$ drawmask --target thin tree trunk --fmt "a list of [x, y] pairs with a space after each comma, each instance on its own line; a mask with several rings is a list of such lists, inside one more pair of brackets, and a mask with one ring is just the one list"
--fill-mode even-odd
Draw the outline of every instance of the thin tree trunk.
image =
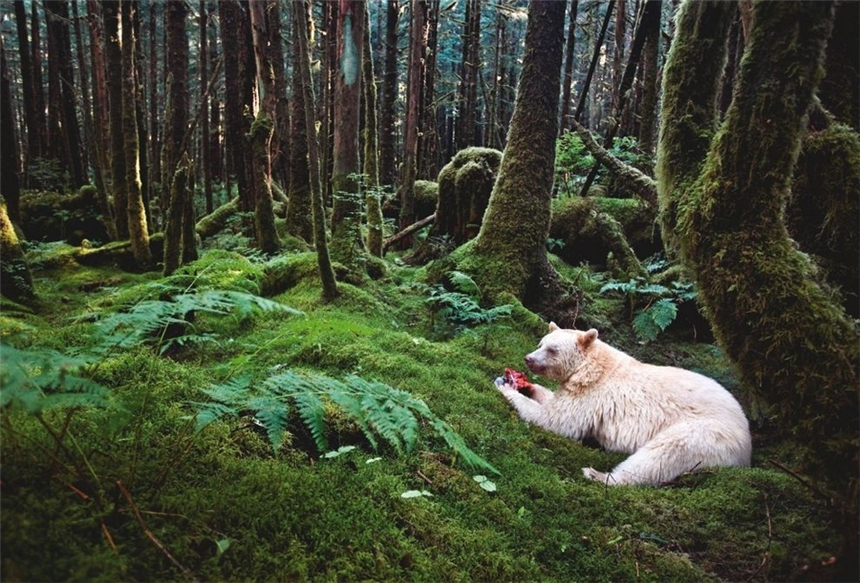
[[5, 203], [2, 210], [5, 217], [7, 204], [9, 217], [18, 224], [20, 220], [20, 185], [19, 150], [12, 102], [10, 74], [7, 64], [5, 49], [5, 43], [0, 38], [0, 120], [4, 129], [0, 135], [0, 194]]
[[[313, 206], [312, 193], [310, 188], [311, 180], [309, 170], [308, 141], [311, 137], [307, 125], [305, 110], [308, 106], [313, 108], [313, 104], [305, 104], [302, 80], [301, 59], [307, 58], [294, 44], [292, 57], [293, 93], [291, 105], [290, 134], [290, 167], [288, 193], [289, 198], [286, 221], [287, 232], [308, 242], [314, 242]], [[292, 3], [290, 8], [294, 11], [293, 19], [302, 18], [307, 22], [312, 20], [311, 14], [307, 12], [310, 6], [306, 1]]]
[[120, 16], [119, 3], [111, 0], [100, 0], [104, 17], [106, 46], [107, 84], [109, 100], [109, 133], [110, 139], [109, 148], [111, 164], [111, 189], [113, 194], [114, 218], [118, 240], [129, 238], [128, 213], [128, 193], [125, 150], [123, 134], [123, 57], [119, 21]]
[[281, 247], [275, 225], [271, 187], [272, 173], [271, 158], [271, 147], [276, 123], [275, 114], [276, 102], [274, 70], [269, 50], [268, 20], [273, 5], [271, 0], [253, 2], [249, 4], [256, 67], [261, 94], [261, 105], [255, 120], [251, 126], [249, 137], [254, 158], [255, 202], [255, 227], [258, 246], [264, 253], [273, 254]]
[[561, 112], [559, 130], [559, 135], [563, 134], [565, 130], [571, 127], [569, 118], [571, 102], [571, 95], [574, 66], [575, 44], [576, 21], [578, 10], [578, 0], [570, 0], [569, 22], [565, 50]]
[[437, 56], [438, 40], [439, 0], [428, 0], [427, 45], [425, 52], [425, 59], [423, 93], [420, 104], [421, 130], [419, 136], [419, 154], [416, 178], [434, 181], [439, 171], [439, 163], [440, 137], [436, 121], [438, 117], [435, 92], [437, 81]]
[[41, 148], [40, 155], [48, 158], [48, 133], [46, 111], [46, 100], [43, 83], [42, 66], [43, 59], [41, 45], [41, 37], [37, 2], [33, 2], [31, 9], [31, 24], [30, 29], [32, 36], [31, 52], [32, 51], [31, 59], [33, 75], [33, 87], [35, 100], [36, 122]]
[[383, 219], [382, 210], [381, 191], [379, 187], [379, 176], [377, 106], [377, 95], [372, 54], [369, 10], [366, 8], [365, 14], [366, 24], [364, 31], [364, 47], [362, 63], [363, 86], [364, 96], [363, 102], [364, 112], [364, 149], [363, 170], [365, 186], [365, 198], [367, 222], [367, 249], [370, 254], [377, 257], [382, 257]]
[[398, 24], [400, 11], [398, 0], [386, 0], [386, 11], [385, 54], [380, 113], [380, 136], [379, 140], [380, 164], [379, 172], [381, 184], [394, 185], [397, 181], [396, 167], [397, 163], [396, 148], [395, 104], [397, 97], [397, 62]]
[[601, 48], [604, 41], [607, 28], [612, 16], [612, 12], [615, 5], [615, 0], [610, 0], [606, 7], [606, 11], [600, 31], [596, 40], [592, 58], [589, 65], [588, 71], [581, 90], [578, 103], [574, 115], [575, 121], [581, 121], [581, 116], [587, 100], [595, 69], [601, 53]]
[[208, 41], [208, 9], [206, 0], [199, 0], [199, 39], [198, 50], [200, 66], [200, 97], [202, 110], [199, 166], [203, 179], [205, 203], [205, 213], [209, 215], [214, 209], [214, 205], [212, 189], [212, 168], [210, 144], [210, 129], [209, 108], [207, 102], [209, 98], [206, 91], [208, 78], [208, 60], [209, 56]]
[[458, 90], [458, 123], [456, 143], [458, 151], [473, 145], [480, 145], [476, 139], [477, 125], [477, 91], [479, 59], [481, 4], [481, 0], [466, 0], [466, 7], [464, 28], [462, 36], [462, 54], [460, 68], [460, 82]]
[[133, 25], [135, 2], [128, 0], [122, 0], [120, 7], [122, 18], [122, 110], [121, 114], [126, 164], [126, 183], [128, 190], [128, 202], [127, 206], [129, 237], [134, 257], [139, 268], [147, 269], [152, 263], [147, 222], [140, 177], [140, 166], [137, 113], [137, 93], [135, 65], [136, 61], [135, 51], [136, 45]]
[[656, 126], [657, 106], [659, 94], [659, 85], [658, 64], [660, 37], [660, 17], [650, 19], [647, 24], [643, 22], [643, 26], [647, 27], [645, 45], [643, 50], [642, 81], [643, 91], [639, 117], [640, 121], [638, 139], [639, 148], [650, 157], [653, 153], [656, 139]]
[[[14, 5], [16, 25], [17, 29], [18, 47], [21, 64], [21, 83], [23, 87], [23, 102], [27, 132], [27, 153], [25, 162], [31, 162], [42, 156], [42, 148], [41, 137], [37, 122], [36, 102], [33, 81], [33, 65], [31, 58], [27, 27], [27, 13], [23, 0], [15, 0]], [[34, 31], [34, 35], [39, 33]]]
[[335, 81], [334, 136], [332, 179], [333, 208], [332, 213], [332, 253], [337, 259], [350, 266], [355, 265], [365, 250], [360, 227], [362, 215], [357, 176], [361, 171], [359, 152], [359, 113], [361, 93], [361, 61], [364, 42], [365, 4], [364, 0], [340, 0], [337, 52], [337, 73]]
[[324, 205], [320, 181], [319, 154], [318, 140], [315, 129], [315, 103], [313, 83], [311, 72], [307, 14], [302, 1], [302, 7], [293, 11], [297, 43], [297, 49], [299, 53], [298, 64], [300, 68], [301, 88], [305, 105], [305, 118], [308, 140], [308, 157], [312, 198], [313, 202], [312, 208], [314, 223], [314, 241], [323, 292], [323, 298], [327, 301], [332, 301], [340, 296], [328, 250]]
[[[427, 40], [427, 4], [425, 0], [416, 0], [410, 6], [411, 12], [410, 47], [409, 56], [406, 117], [404, 135], [403, 175], [398, 195], [401, 204], [399, 222], [401, 230], [414, 222], [414, 184], [417, 177], [417, 167], [419, 120], [419, 108], [423, 81], [425, 77], [423, 68], [424, 64], [423, 55]], [[411, 246], [411, 238], [405, 238], [398, 243], [403, 250]]]

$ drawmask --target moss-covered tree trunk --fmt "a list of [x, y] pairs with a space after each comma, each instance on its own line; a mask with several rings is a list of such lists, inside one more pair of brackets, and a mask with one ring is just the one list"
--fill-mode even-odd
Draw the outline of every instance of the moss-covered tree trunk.
[[[313, 242], [313, 225], [312, 206], [308, 160], [308, 130], [306, 126], [304, 94], [301, 90], [301, 53], [294, 48], [292, 56], [292, 79], [294, 88], [291, 101], [289, 165], [290, 169], [288, 194], [289, 198], [286, 219], [286, 228], [288, 233], [301, 238], [308, 242]], [[291, 10], [302, 12], [301, 17], [307, 19], [311, 17], [306, 13], [309, 5], [305, 2], [292, 3]]]
[[164, 240], [163, 273], [166, 277], [170, 275], [182, 264], [182, 236], [184, 201], [188, 186], [189, 174], [188, 159], [186, 155], [177, 167], [170, 185], [169, 194], [169, 203], [166, 211], [163, 232]]
[[360, 124], [359, 114], [361, 90], [361, 62], [364, 42], [365, 2], [340, 0], [338, 16], [337, 69], [334, 88], [335, 94], [333, 164], [331, 181], [333, 197], [331, 249], [335, 258], [352, 267], [356, 266], [365, 249], [361, 234], [362, 212], [362, 202], [360, 198], [358, 175], [361, 171], [360, 162], [359, 134]]
[[253, 155], [253, 174], [255, 198], [255, 227], [257, 244], [264, 253], [274, 254], [280, 249], [280, 242], [275, 226], [271, 184], [272, 178], [272, 143], [275, 127], [277, 97], [275, 93], [275, 76], [268, 31], [268, 19], [278, 13], [271, 11], [271, 1], [249, 3], [249, 9], [257, 74], [261, 90], [259, 110], [248, 135]]
[[364, 47], [362, 61], [363, 88], [364, 96], [363, 104], [364, 118], [364, 148], [363, 171], [365, 183], [365, 197], [367, 221], [367, 249], [370, 254], [377, 257], [382, 257], [383, 230], [382, 195], [379, 185], [379, 165], [377, 113], [376, 109], [377, 95], [371, 47], [370, 22], [369, 11], [365, 9]]
[[35, 296], [31, 274], [25, 260], [23, 251], [13, 225], [7, 212], [7, 206], [5, 202], [0, 201], [0, 291], [2, 295], [15, 301], [24, 302], [32, 300]]
[[[721, 60], [733, 8], [721, 2], [688, 2], [683, 6], [665, 72], [659, 170], [659, 185], [667, 238], [676, 242], [682, 259], [694, 271], [703, 304], [718, 341], [738, 367], [746, 387], [776, 414], [783, 428], [797, 438], [806, 473], [838, 495], [856, 519], [858, 464], [858, 389], [857, 368], [860, 355], [857, 327], [819, 283], [815, 268], [787, 234], [783, 213], [810, 103], [823, 71], [824, 50], [833, 21], [833, 4], [826, 2], [756, 2], [746, 51], [737, 80], [734, 97], [720, 130], [711, 143], [719, 70], [713, 61]], [[849, 551], [856, 553], [856, 524], [847, 528]]]
[[339, 292], [328, 249], [325, 211], [320, 180], [320, 164], [319, 145], [314, 122], [314, 114], [315, 98], [311, 71], [308, 35], [308, 22], [310, 15], [305, 9], [293, 11], [297, 44], [296, 48], [300, 56], [298, 62], [300, 69], [300, 89], [306, 106], [304, 112], [308, 141], [307, 145], [314, 230], [314, 243], [316, 250], [317, 260], [323, 291], [323, 297], [327, 302], [338, 298]]
[[127, 212], [129, 236], [133, 252], [138, 268], [146, 269], [150, 266], [152, 259], [149, 243], [149, 235], [140, 174], [140, 155], [138, 135], [136, 91], [136, 41], [133, 23], [135, 6], [130, 0], [125, 0], [121, 3], [122, 19], [122, 76], [123, 80], [122, 103], [122, 127], [124, 140], [126, 179], [128, 198]]
[[104, 13], [106, 48], [105, 52], [107, 64], [107, 83], [109, 102], [109, 138], [111, 191], [113, 195], [114, 217], [117, 238], [124, 239], [129, 236], [128, 223], [128, 196], [122, 113], [123, 109], [123, 60], [119, 21], [120, 17], [119, 2], [103, 2], [102, 6]]
[[481, 258], [472, 269], [487, 290], [507, 291], [524, 300], [529, 296], [530, 304], [546, 293], [556, 294], [557, 290], [541, 284], [538, 280], [550, 270], [546, 255], [546, 244], [551, 218], [551, 197], [558, 119], [558, 103], [563, 42], [565, 3], [530, 0], [525, 43], [526, 50], [506, 147], [484, 219], [473, 249], [476, 258]]

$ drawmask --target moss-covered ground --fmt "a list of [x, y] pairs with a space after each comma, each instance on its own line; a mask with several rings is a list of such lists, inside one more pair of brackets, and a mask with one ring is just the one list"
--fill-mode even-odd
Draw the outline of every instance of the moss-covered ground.
[[[61, 407], [31, 415], [13, 403], [2, 409], [0, 578], [5, 581], [154, 581], [194, 579], [208, 581], [781, 581], [799, 578], [831, 558], [839, 544], [825, 505], [796, 478], [769, 461], [792, 467], [791, 448], [756, 426], [753, 468], [701, 472], [664, 487], [606, 487], [583, 479], [580, 467], [610, 468], [624, 457], [556, 436], [521, 422], [492, 385], [505, 367], [522, 368], [522, 356], [533, 348], [544, 330], [539, 318], [518, 306], [512, 316], [456, 336], [440, 332], [439, 317], [430, 313], [421, 270], [389, 264], [386, 277], [356, 286], [340, 282], [342, 295], [335, 303], [323, 304], [313, 254], [298, 254], [264, 265], [231, 253], [211, 251], [179, 272], [217, 289], [262, 290], [271, 271], [289, 266], [287, 289], [269, 298], [302, 311], [303, 315], [272, 313], [219, 317], [201, 315], [194, 320], [196, 339], [159, 353], [165, 339], [100, 352], [84, 373], [108, 389], [113, 408]], [[421, 398], [464, 439], [466, 445], [501, 471], [498, 476], [471, 468], [425, 426], [414, 449], [402, 454], [383, 444], [376, 451], [352, 424], [334, 415], [327, 437], [331, 451], [348, 444], [357, 448], [332, 458], [317, 450], [300, 419], [291, 420], [289, 439], [276, 451], [245, 412], [195, 431], [195, 413], [207, 397], [201, 390], [240, 375], [263, 376], [274, 367], [288, 367], [343, 378], [349, 374], [386, 383]], [[91, 316], [122, 310], [151, 293], [161, 280], [158, 274], [137, 275], [106, 268], [81, 267], [66, 257], [71, 249], [55, 246], [30, 256], [40, 303], [34, 310], [4, 302], [0, 320], [3, 344], [35, 352], [52, 349], [64, 354], [93, 353], [102, 333]], [[623, 301], [602, 298], [584, 305], [593, 320], [608, 322], [600, 337], [649, 361], [690, 367], [713, 375], [735, 392], [738, 385], [718, 350], [670, 330], [648, 345], [632, 336]], [[592, 274], [568, 267], [567, 274], [581, 286], [600, 289]], [[480, 472], [497, 487], [490, 493], [473, 477]], [[404, 499], [406, 491], [429, 493]]]

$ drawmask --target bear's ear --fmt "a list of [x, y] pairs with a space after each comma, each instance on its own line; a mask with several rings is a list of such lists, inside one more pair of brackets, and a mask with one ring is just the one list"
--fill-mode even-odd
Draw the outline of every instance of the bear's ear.
[[560, 328], [561, 327], [557, 326], [555, 322], [550, 322], [549, 325], [549, 332], [553, 332], [559, 330]]
[[580, 339], [580, 343], [583, 348], [587, 348], [597, 339], [598, 335], [598, 331], [592, 328], [583, 334]]

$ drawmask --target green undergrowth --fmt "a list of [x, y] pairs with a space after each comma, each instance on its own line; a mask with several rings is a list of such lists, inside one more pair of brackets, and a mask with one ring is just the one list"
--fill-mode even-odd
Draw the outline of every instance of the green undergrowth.
[[[33, 271], [40, 303], [34, 310], [4, 302], [0, 317], [0, 341], [28, 356], [28, 370], [44, 379], [30, 409], [7, 398], [13, 381], [4, 371], [2, 422], [2, 510], [0, 516], [2, 580], [142, 580], [435, 581], [785, 581], [830, 558], [838, 542], [824, 505], [797, 479], [768, 460], [791, 466], [790, 450], [757, 433], [753, 468], [701, 472], [662, 488], [608, 488], [583, 479], [580, 467], [610, 468], [625, 457], [556, 436], [521, 422], [492, 384], [506, 367], [524, 369], [522, 357], [537, 344], [536, 317], [511, 300], [511, 311], [468, 332], [439, 336], [438, 319], [422, 270], [389, 264], [384, 278], [340, 283], [341, 298], [323, 303], [313, 255], [299, 252], [269, 262], [213, 250], [169, 278], [78, 266], [56, 259]], [[299, 374], [336, 391], [371, 383], [395, 405], [422, 402], [432, 415], [416, 415], [408, 444], [365, 432], [360, 420], [324, 397], [319, 428], [286, 413], [275, 448], [267, 425], [253, 415], [266, 403], [224, 398], [227, 411], [200, 423], [200, 412], [220, 401], [210, 398], [213, 387], [265, 391], [265, 382], [285, 382]], [[644, 360], [701, 370], [737, 391], [733, 373], [713, 346], [678, 341], [669, 330], [650, 343], [639, 342], [625, 316], [625, 301], [598, 296], [606, 281], [584, 268], [566, 268], [564, 275], [596, 298], [585, 306], [593, 320], [612, 323], [600, 336]], [[236, 306], [249, 306], [248, 295], [269, 292], [266, 302], [245, 311], [223, 306], [211, 312], [199, 308], [175, 313], [174, 327], [155, 328], [130, 343], [105, 348], [104, 322], [188, 293], [192, 303], [212, 290], [233, 292]], [[439, 418], [476, 454], [499, 471], [474, 466], [433, 427]], [[3, 365], [25, 357], [6, 348]], [[78, 376], [102, 389], [72, 383]]]

